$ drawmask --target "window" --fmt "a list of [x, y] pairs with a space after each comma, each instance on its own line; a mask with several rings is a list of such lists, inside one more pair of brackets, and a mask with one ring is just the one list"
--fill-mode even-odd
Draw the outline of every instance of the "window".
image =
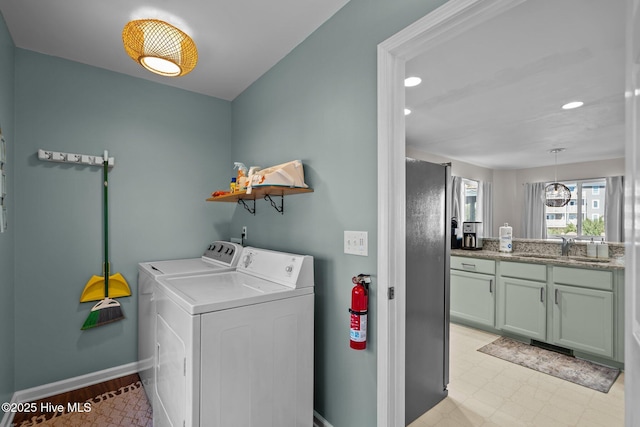
[[464, 203], [464, 217], [463, 221], [473, 222], [476, 221], [477, 216], [478, 186], [478, 181], [463, 178], [462, 182], [462, 186]]
[[604, 237], [605, 224], [603, 215], [605, 199], [605, 179], [600, 179], [561, 182], [571, 190], [571, 200], [566, 206], [553, 208], [545, 206], [545, 213], [548, 236], [597, 237]]

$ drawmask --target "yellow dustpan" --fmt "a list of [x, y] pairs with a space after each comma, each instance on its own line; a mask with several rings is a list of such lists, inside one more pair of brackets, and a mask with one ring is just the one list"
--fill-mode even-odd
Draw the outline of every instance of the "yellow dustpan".
[[119, 273], [115, 273], [114, 275], [110, 275], [110, 264], [108, 260], [108, 152], [105, 150], [103, 165], [104, 191], [104, 203], [103, 207], [104, 221], [104, 252], [103, 275], [99, 276], [94, 275], [89, 280], [85, 286], [80, 298], [80, 302], [85, 302], [102, 300], [106, 298], [112, 298], [130, 296], [131, 291], [127, 282], [123, 276]]
[[101, 276], [92, 276], [86, 284], [81, 296], [80, 302], [86, 302], [102, 300], [107, 297], [112, 298], [131, 296], [131, 291], [125, 278], [120, 273], [116, 273], [113, 275], [109, 275], [109, 280], [108, 291], [109, 295], [105, 295], [105, 273]]

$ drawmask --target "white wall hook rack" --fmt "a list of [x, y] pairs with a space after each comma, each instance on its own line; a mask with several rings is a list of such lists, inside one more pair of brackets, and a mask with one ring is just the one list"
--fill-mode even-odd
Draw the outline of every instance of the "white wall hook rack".
[[[104, 157], [100, 156], [86, 155], [70, 153], [65, 153], [40, 149], [38, 151], [38, 159], [44, 161], [49, 161], [63, 163], [68, 163], [92, 166], [103, 166]], [[115, 163], [114, 157], [108, 157], [108, 167], [114, 167]]]

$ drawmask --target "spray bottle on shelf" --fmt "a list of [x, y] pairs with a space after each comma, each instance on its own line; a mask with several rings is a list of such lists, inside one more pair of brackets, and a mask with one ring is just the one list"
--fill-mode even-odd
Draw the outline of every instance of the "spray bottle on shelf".
[[236, 192], [246, 192], [247, 186], [247, 173], [248, 169], [243, 163], [239, 162], [234, 162], [234, 169], [237, 169], [236, 186]]

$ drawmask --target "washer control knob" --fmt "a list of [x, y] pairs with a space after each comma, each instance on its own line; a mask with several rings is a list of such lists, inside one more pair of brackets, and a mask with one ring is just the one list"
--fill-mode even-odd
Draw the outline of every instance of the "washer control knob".
[[250, 254], [248, 254], [243, 257], [243, 263], [245, 268], [249, 268], [248, 267], [251, 263], [252, 262], [252, 258]]
[[285, 267], [285, 271], [289, 274], [291, 274], [293, 270], [293, 265], [289, 265]]

